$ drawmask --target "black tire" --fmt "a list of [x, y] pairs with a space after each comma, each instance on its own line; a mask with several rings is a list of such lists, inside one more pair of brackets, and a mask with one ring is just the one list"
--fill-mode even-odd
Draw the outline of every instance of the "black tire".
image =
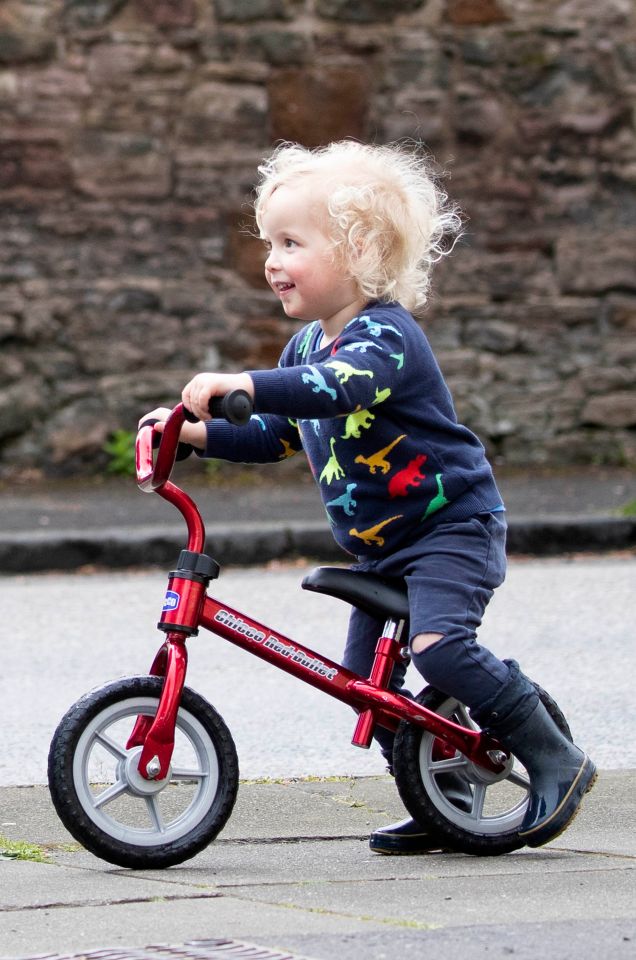
[[54, 806], [65, 827], [84, 847], [101, 858], [119, 866], [143, 869], [170, 867], [196, 855], [212, 841], [227, 822], [237, 797], [239, 773], [235, 744], [222, 718], [207, 701], [187, 687], [183, 690], [175, 731], [175, 748], [168, 775], [161, 781], [144, 780], [136, 769], [142, 747], [126, 748], [126, 743], [138, 715], [155, 716], [163, 684], [162, 678], [145, 676], [116, 680], [86, 694], [63, 717], [52, 739], [48, 762], [49, 787]]
[[[458, 852], [484, 856], [500, 855], [523, 847], [526, 843], [518, 834], [527, 807], [529, 786], [527, 773], [512, 756], [498, 776], [473, 763], [460, 753], [448, 748], [435, 736], [412, 724], [403, 721], [397, 731], [394, 749], [394, 768], [396, 784], [402, 800], [412, 817], [439, 839], [440, 845]], [[470, 717], [466, 707], [435, 688], [427, 687], [416, 698], [417, 702], [439, 714], [473, 730], [478, 729]], [[541, 700], [563, 734], [571, 741], [572, 737], [568, 724], [555, 701], [541, 688], [535, 684]], [[449, 783], [463, 785], [463, 789], [448, 790]]]

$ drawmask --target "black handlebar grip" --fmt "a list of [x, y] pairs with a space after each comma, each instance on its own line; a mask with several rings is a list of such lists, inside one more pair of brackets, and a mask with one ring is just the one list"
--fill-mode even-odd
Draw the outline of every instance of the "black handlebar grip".
[[[211, 397], [208, 407], [211, 417], [224, 419], [237, 426], [242, 426], [248, 423], [253, 411], [253, 402], [247, 391], [236, 389], [222, 396]], [[185, 419], [193, 424], [199, 422], [198, 418], [184, 405], [183, 410]]]
[[210, 398], [209, 407], [210, 416], [223, 418], [231, 423], [238, 426], [246, 425], [250, 420], [253, 410], [253, 402], [246, 390], [238, 389], [229, 392], [223, 396]]
[[191, 423], [196, 423], [200, 422], [198, 417], [195, 416], [187, 407], [183, 406], [183, 414], [185, 420]]

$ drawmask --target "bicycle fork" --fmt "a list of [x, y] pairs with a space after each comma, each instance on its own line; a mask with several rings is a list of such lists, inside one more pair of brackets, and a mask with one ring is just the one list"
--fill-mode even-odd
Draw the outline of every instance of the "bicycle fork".
[[167, 776], [174, 747], [176, 720], [187, 669], [188, 655], [186, 645], [187, 637], [196, 635], [209, 582], [218, 575], [219, 565], [208, 556], [194, 551], [182, 550], [177, 569], [169, 574], [168, 587], [158, 628], [166, 633], [166, 639], [157, 654], [150, 669], [150, 675], [165, 678], [156, 717], [139, 716], [126, 745], [127, 750], [140, 745], [143, 749], [138, 764], [139, 771], [145, 779], [163, 779]]

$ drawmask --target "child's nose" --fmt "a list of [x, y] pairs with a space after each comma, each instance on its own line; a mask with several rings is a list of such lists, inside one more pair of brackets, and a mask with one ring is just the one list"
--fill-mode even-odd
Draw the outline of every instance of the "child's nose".
[[273, 249], [270, 249], [266, 258], [265, 263], [265, 269], [269, 271], [274, 271], [280, 268], [278, 258]]

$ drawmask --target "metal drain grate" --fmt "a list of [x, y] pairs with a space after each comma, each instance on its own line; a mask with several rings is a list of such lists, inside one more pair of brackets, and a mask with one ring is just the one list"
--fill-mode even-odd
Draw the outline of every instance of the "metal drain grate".
[[30, 957], [14, 958], [14, 960], [309, 960], [297, 955], [261, 947], [247, 943], [222, 938], [223, 939], [191, 940], [181, 945], [152, 945], [141, 948], [108, 948], [70, 954], [40, 954]]

